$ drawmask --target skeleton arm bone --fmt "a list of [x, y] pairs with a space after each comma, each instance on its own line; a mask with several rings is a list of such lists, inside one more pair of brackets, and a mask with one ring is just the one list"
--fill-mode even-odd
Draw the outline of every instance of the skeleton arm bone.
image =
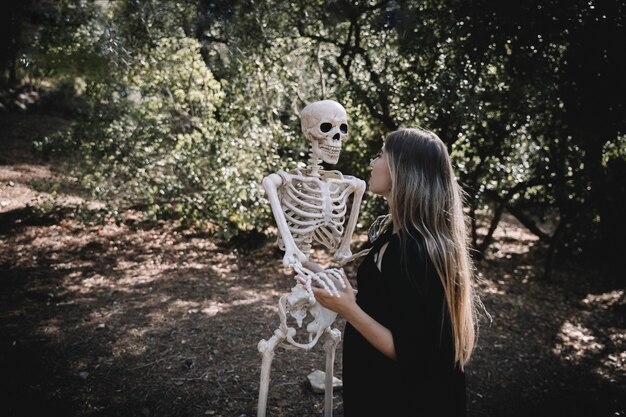
[[342, 264], [344, 264], [353, 258], [350, 247], [352, 237], [358, 218], [362, 198], [365, 192], [366, 186], [364, 181], [357, 178], [351, 178], [351, 180], [355, 189], [352, 206], [349, 219], [340, 245], [336, 252], [332, 256]]
[[287, 224], [278, 196], [278, 188], [283, 184], [283, 180], [280, 175], [274, 173], [267, 176], [263, 179], [262, 184], [266, 192], [281, 237], [285, 247], [285, 254], [283, 258], [283, 262], [284, 266], [289, 267], [307, 261], [309, 257], [299, 250], [295, 243]]
[[303, 266], [308, 269], [314, 273], [316, 273], [320, 272], [324, 270], [320, 265], [315, 262], [309, 260], [303, 263]]

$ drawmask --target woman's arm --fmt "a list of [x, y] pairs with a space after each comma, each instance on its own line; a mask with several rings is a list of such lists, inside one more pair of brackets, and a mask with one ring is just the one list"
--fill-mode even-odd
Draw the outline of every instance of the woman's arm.
[[383, 354], [391, 359], [396, 360], [396, 353], [393, 338], [391, 331], [375, 320], [360, 308], [356, 302], [354, 291], [348, 279], [344, 278], [347, 287], [340, 291], [340, 297], [334, 296], [319, 288], [313, 287], [313, 291], [317, 300], [323, 307], [336, 312], [341, 315], [371, 344]]

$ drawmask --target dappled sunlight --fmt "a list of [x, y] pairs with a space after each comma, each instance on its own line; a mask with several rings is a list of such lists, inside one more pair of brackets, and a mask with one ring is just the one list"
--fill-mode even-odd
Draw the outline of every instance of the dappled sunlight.
[[495, 258], [503, 258], [510, 259], [514, 255], [520, 255], [529, 253], [532, 248], [533, 244], [520, 243], [513, 241], [499, 241], [491, 245], [490, 249], [491, 255]]
[[132, 273], [135, 272], [131, 269], [124, 274], [124, 276], [116, 281], [116, 286], [125, 286], [129, 288], [135, 287], [142, 286], [146, 284], [154, 283], [163, 276], [159, 270], [150, 270], [147, 268], [143, 268], [139, 267], [137, 273]]
[[237, 300], [232, 302], [227, 303], [219, 302], [210, 302], [209, 305], [201, 309], [200, 312], [208, 317], [213, 317], [220, 314], [228, 313], [230, 310], [235, 309], [258, 302], [260, 300]]
[[[22, 209], [31, 205], [35, 205], [53, 201], [59, 204], [79, 204], [85, 201], [81, 198], [73, 195], [64, 194], [60, 196], [56, 193], [52, 193], [39, 190], [36, 188], [50, 188], [51, 180], [54, 176], [48, 166], [28, 164], [17, 164], [9, 166], [0, 165], [0, 213], [18, 209]], [[32, 187], [37, 183], [42, 183], [48, 185], [43, 187]]]
[[202, 309], [201, 312], [207, 316], [212, 317], [222, 312], [225, 308], [225, 304], [221, 303], [217, 303]]
[[80, 292], [90, 292], [95, 289], [110, 289], [116, 286], [116, 282], [110, 278], [97, 274], [96, 274], [88, 278], [83, 279], [79, 285], [69, 286], [68, 289]]
[[[19, 332], [33, 334], [37, 340], [45, 340], [50, 349], [49, 357], [68, 357], [63, 370], [69, 374], [69, 380], [91, 387], [113, 384], [131, 384], [135, 390], [152, 391], [154, 379], [167, 390], [172, 387], [191, 392], [193, 382], [206, 382], [211, 396], [229, 393], [234, 397], [243, 389], [249, 403], [254, 404], [260, 361], [256, 347], [259, 340], [270, 337], [279, 324], [278, 303], [281, 296], [288, 295], [295, 283], [293, 270], [282, 265], [282, 254], [272, 242], [250, 251], [218, 245], [210, 239], [179, 230], [174, 222], [144, 228], [128, 214], [121, 215], [130, 222], [118, 224], [112, 219], [82, 223], [68, 210], [56, 223], [27, 225], [10, 235], [0, 254], [10, 266], [16, 295], [11, 297], [24, 305], [7, 306], [1, 313], [6, 319], [20, 324], [8, 341], [21, 348], [24, 343]], [[497, 231], [492, 259], [477, 266], [476, 290], [483, 298], [492, 317], [484, 317], [474, 371], [492, 372], [485, 380], [496, 377], [489, 365], [492, 355], [499, 365], [498, 372], [508, 377], [519, 372], [520, 363], [529, 364], [542, 354], [557, 362], [578, 367], [611, 383], [625, 380], [626, 332], [618, 325], [600, 327], [586, 320], [594, 314], [609, 313], [620, 305], [624, 292], [617, 290], [588, 294], [572, 312], [563, 292], [537, 280], [538, 261], [536, 239], [506, 223], [504, 229]], [[324, 361], [321, 347], [303, 355], [284, 355], [276, 363], [276, 375], [287, 375], [290, 381], [300, 378], [302, 368], [316, 369]], [[323, 267], [337, 267], [336, 263], [326, 251], [315, 247], [310, 258]], [[343, 267], [348, 277], [354, 280], [359, 259]], [[367, 235], [360, 233], [353, 240], [353, 253], [365, 240]], [[534, 384], [541, 384], [530, 371], [524, 374]], [[342, 329], [342, 319], [338, 318], [333, 326]], [[35, 340], [33, 349], [42, 347]], [[308, 336], [298, 328], [299, 336]], [[21, 280], [29, 283], [21, 288]]]
[[255, 305], [265, 305], [280, 294], [278, 291], [273, 292], [259, 291], [240, 286], [233, 286], [228, 289], [226, 301], [222, 299], [218, 300], [205, 300], [201, 302], [191, 301], [178, 299], [169, 301], [167, 308], [168, 313], [177, 313], [183, 316], [202, 314], [208, 317], [213, 317], [219, 314], [224, 314], [236, 309], [245, 308], [250, 311], [248, 306]]
[[539, 238], [520, 225], [513, 217], [509, 217], [505, 220], [502, 220], [498, 227], [494, 233], [494, 237], [498, 240], [508, 240], [522, 242], [526, 243], [539, 241]]
[[603, 344], [599, 343], [591, 330], [579, 324], [567, 321], [562, 325], [557, 337], [557, 342], [552, 350], [556, 355], [560, 356], [563, 360], [578, 363], [590, 355], [599, 353], [604, 348]]
[[616, 346], [621, 346], [621, 349], [607, 355], [600, 360], [600, 365], [594, 368], [594, 372], [606, 379], [615, 382], [619, 379], [626, 382], [626, 331], [622, 328], [610, 327], [606, 330], [610, 333], [609, 337], [612, 343]]
[[62, 332], [63, 323], [60, 319], [56, 318], [52, 318], [44, 322], [39, 326], [38, 333], [49, 336], [59, 336]]
[[170, 302], [168, 309], [168, 311], [188, 311], [189, 309], [197, 307], [201, 305], [201, 303], [191, 301], [179, 300], [175, 300]]
[[127, 330], [124, 335], [120, 335], [112, 344], [110, 347], [111, 354], [115, 357], [119, 358], [131, 356], [132, 357], [137, 357], [145, 353], [147, 349], [147, 343], [145, 340], [145, 333], [149, 330], [148, 328], [140, 329], [132, 328], [134, 329]]
[[216, 264], [210, 265], [209, 269], [217, 274], [222, 278], [232, 278], [232, 273], [239, 271], [234, 259], [229, 262], [224, 262]]
[[517, 265], [514, 270], [518, 278], [521, 278], [521, 283], [525, 284], [529, 283], [530, 280], [535, 277], [536, 271], [536, 266], [532, 265]]
[[[120, 293], [132, 293], [136, 291], [135, 287], [143, 286], [147, 284], [153, 283], [161, 277], [160, 271], [151, 271], [135, 272], [134, 268], [130, 268], [124, 272], [123, 278], [116, 278], [109, 276], [102, 275], [97, 273], [74, 283], [68, 283], [65, 287], [70, 291], [82, 294], [89, 294], [98, 291], [108, 290]], [[81, 276], [82, 272], [75, 272], [70, 275], [71, 278], [77, 278]]]
[[[609, 326], [604, 331], [608, 347], [602, 352], [602, 356], [599, 360], [599, 364], [594, 368], [594, 372], [600, 376], [613, 382], [619, 379], [626, 382], [626, 327]], [[614, 290], [599, 294], [589, 294], [580, 302], [585, 306], [593, 311], [602, 311], [617, 307], [624, 301], [624, 290]]]
[[240, 285], [234, 285], [229, 287], [228, 292], [234, 300], [233, 303], [246, 303], [263, 302], [288, 292], [291, 287], [283, 288], [277, 288], [273, 290], [265, 291], [260, 291], [256, 288], [249, 288], [248, 286]]
[[96, 328], [104, 328], [107, 322], [111, 320], [112, 317], [124, 315], [126, 311], [120, 303], [116, 301], [111, 302], [111, 303], [90, 312], [89, 316], [91, 320], [90, 319], [90, 324], [95, 324]]
[[504, 295], [507, 293], [503, 290], [503, 286], [498, 286], [495, 282], [485, 279], [481, 279], [483, 280], [479, 280], [476, 286], [479, 292], [483, 294], [500, 295]]
[[610, 314], [610, 309], [617, 308], [624, 298], [624, 290], [615, 290], [597, 294], [588, 294], [580, 303], [584, 310], [564, 322], [561, 327], [556, 337], [556, 342], [551, 351], [564, 361], [580, 365], [584, 360], [593, 362], [593, 372], [605, 379], [612, 382], [619, 380], [626, 381], [626, 328], [616, 325], [608, 326], [598, 333], [597, 323], [602, 323], [604, 314]]
[[494, 271], [483, 266], [475, 271], [474, 289], [478, 294], [479, 297], [488, 296], [503, 296], [507, 294], [506, 288], [507, 288], [506, 282], [503, 279], [509, 274], [498, 275], [494, 273]]
[[598, 294], [588, 294], [581, 302], [585, 305], [606, 309], [618, 303], [624, 296], [624, 290], [615, 290], [606, 293]]
[[[522, 225], [521, 225], [517, 219], [509, 214], [505, 213], [493, 234], [493, 242], [489, 249], [489, 255], [494, 258], [501, 259], [499, 258], [510, 259], [516, 255], [523, 255], [529, 253], [539, 241], [539, 237], [532, 233]], [[487, 233], [489, 225], [482, 222], [478, 223], [482, 225], [477, 228], [477, 233], [482, 240]]]

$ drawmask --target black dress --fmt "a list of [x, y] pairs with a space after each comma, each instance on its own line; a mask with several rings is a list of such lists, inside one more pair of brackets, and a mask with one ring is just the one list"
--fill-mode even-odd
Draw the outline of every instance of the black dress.
[[[377, 350], [348, 323], [345, 328], [343, 350], [343, 386], [344, 413], [345, 417], [390, 416], [466, 416], [465, 374], [454, 364], [454, 350], [448, 311], [442, 285], [427, 254], [423, 238], [415, 231], [415, 239], [408, 239], [405, 259], [401, 259], [400, 237], [389, 230], [371, 244], [372, 249], [359, 266], [357, 277], [357, 303], [369, 315], [392, 332], [397, 361], [388, 358]], [[381, 273], [374, 262], [374, 256], [386, 242], [390, 242], [383, 254]]]

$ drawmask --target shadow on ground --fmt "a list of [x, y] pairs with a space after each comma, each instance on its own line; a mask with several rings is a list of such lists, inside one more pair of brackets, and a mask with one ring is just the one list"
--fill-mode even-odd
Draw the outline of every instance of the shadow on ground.
[[[271, 241], [257, 247], [223, 247], [207, 236], [179, 228], [175, 223], [142, 224], [138, 213], [124, 212], [120, 223], [101, 217], [98, 222], [82, 220], [74, 207], [63, 205], [42, 209], [16, 203], [0, 211], [0, 387], [3, 415], [15, 417], [39, 415], [72, 417], [77, 416], [255, 416], [261, 360], [255, 345], [262, 339], [270, 337], [278, 322], [276, 302], [292, 285], [291, 273], [281, 267], [281, 254]], [[495, 237], [492, 253], [477, 267], [481, 277], [476, 287], [492, 318], [482, 317], [476, 353], [467, 368], [469, 412], [470, 417], [612, 416], [626, 416], [626, 304], [623, 285], [603, 272], [578, 265], [560, 265], [551, 282], [541, 281], [544, 247], [511, 218], [505, 218]], [[324, 367], [324, 349], [317, 347], [308, 352], [277, 352], [272, 371], [268, 408], [268, 416], [323, 416], [323, 395], [313, 393], [306, 384], [306, 374]], [[27, 173], [36, 171], [13, 166], [11, 158], [0, 159], [0, 170], [17, 186], [30, 189]], [[333, 416], [343, 416], [341, 392], [335, 394]], [[341, 377], [341, 347], [337, 351], [336, 374]], [[24, 154], [15, 163], [41, 163]], [[22, 119], [18, 134], [28, 135]], [[348, 277], [354, 277], [355, 264], [347, 268]], [[23, 149], [20, 141], [13, 141], [14, 149]], [[8, 191], [6, 184], [0, 184], [0, 193]], [[342, 331], [344, 323], [340, 318], [336, 326]]]

